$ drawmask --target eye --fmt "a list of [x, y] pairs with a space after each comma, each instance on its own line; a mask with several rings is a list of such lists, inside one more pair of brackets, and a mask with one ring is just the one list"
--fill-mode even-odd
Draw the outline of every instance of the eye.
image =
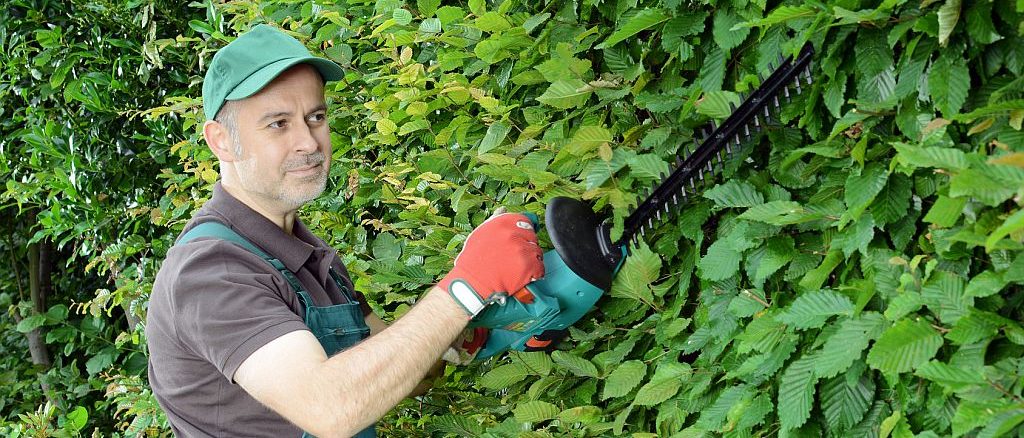
[[287, 125], [287, 121], [283, 119], [272, 122], [268, 126], [269, 128], [276, 129], [283, 128]]
[[326, 120], [326, 114], [323, 112], [320, 112], [312, 114], [311, 115], [307, 117], [307, 121], [316, 123], [323, 122]]

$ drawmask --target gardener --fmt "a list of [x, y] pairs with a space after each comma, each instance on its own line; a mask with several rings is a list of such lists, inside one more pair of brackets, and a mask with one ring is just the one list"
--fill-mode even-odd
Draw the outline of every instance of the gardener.
[[544, 274], [541, 254], [530, 220], [519, 214], [499, 214], [476, 228], [466, 241], [453, 269], [423, 296], [411, 311], [388, 327], [374, 315], [354, 288], [336, 252], [315, 235], [295, 216], [300, 207], [323, 193], [332, 155], [323, 82], [341, 79], [344, 71], [330, 60], [313, 57], [299, 41], [269, 26], [260, 25], [220, 50], [213, 58], [203, 83], [204, 138], [220, 164], [220, 181], [215, 184], [212, 198], [196, 213], [174, 247], [170, 249], [153, 286], [146, 329], [150, 352], [149, 375], [153, 391], [178, 436], [224, 437], [233, 436], [299, 437], [305, 431], [316, 436], [374, 436], [373, 424], [412, 391], [476, 313]]

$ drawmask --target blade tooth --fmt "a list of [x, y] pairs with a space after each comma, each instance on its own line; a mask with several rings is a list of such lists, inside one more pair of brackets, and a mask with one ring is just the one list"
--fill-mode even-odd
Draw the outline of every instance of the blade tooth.
[[678, 196], [677, 194], [673, 194], [672, 199], [672, 201], [674, 205], [678, 205]]
[[661, 210], [659, 209], [660, 210], [656, 210], [656, 217], [659, 222], [661, 219]]
[[780, 55], [779, 53], [777, 60], [778, 65], [781, 66], [786, 62], [786, 60], [781, 53]]
[[776, 109], [780, 108], [781, 106], [777, 95], [776, 95], [774, 96], [773, 97], [773, 103]]
[[669, 212], [669, 205], [667, 201], [666, 199], [666, 201], [663, 205], [665, 213], [668, 214]]
[[695, 182], [693, 178], [690, 178], [689, 180], [690, 186], [692, 191], [696, 191]]
[[730, 101], [729, 103], [730, 113], [734, 113], [736, 111], [736, 107], [733, 102]]
[[798, 76], [794, 82], [796, 89], [796, 93], [798, 94], [802, 94], [802, 90], [800, 78]]
[[746, 92], [742, 92], [741, 94], [740, 92], [740, 98], [741, 102], [746, 102], [748, 96]]
[[710, 126], [711, 134], [709, 134], [709, 136], [714, 133], [717, 129], [717, 127], [716, 123], [714, 119], [712, 119], [710, 123], [711, 124]]
[[809, 63], [808, 65], [804, 71], [804, 75], [806, 82], [807, 85], [811, 85], [813, 81], [813, 78], [811, 74], [810, 68], [811, 68]]
[[[751, 137], [751, 133], [749, 127], [749, 123], [745, 123], [743, 126], [744, 130], [744, 135], [746, 138], [750, 138]], [[755, 119], [756, 121], [756, 116]]]
[[[787, 100], [787, 101], [791, 98], [788, 87], [783, 87], [782, 89], [785, 97]], [[777, 100], [775, 101], [777, 102]], [[777, 105], [777, 103], [775, 104]]]
[[755, 130], [759, 130], [761, 128], [760, 117], [760, 116], [755, 114], [754, 118]]
[[770, 118], [770, 113], [767, 105], [763, 107], [763, 111], [765, 119], [766, 124], [769, 122]]
[[730, 155], [732, 154], [731, 143], [726, 143], [725, 146], [724, 145], [727, 154]]

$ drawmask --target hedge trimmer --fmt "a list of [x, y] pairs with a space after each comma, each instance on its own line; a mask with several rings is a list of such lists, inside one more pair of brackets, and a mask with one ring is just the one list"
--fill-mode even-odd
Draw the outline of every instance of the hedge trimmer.
[[610, 287], [624, 260], [629, 254], [628, 246], [638, 244], [640, 239], [658, 223], [676, 213], [676, 206], [695, 196], [716, 171], [765, 125], [770, 122], [772, 111], [780, 108], [780, 100], [802, 92], [802, 87], [811, 84], [810, 64], [813, 53], [812, 46], [806, 45], [796, 58], [785, 60], [780, 58], [779, 64], [753, 93], [742, 99], [741, 103], [721, 125], [705, 130], [706, 136], [689, 153], [677, 158], [675, 169], [647, 194], [632, 213], [626, 217], [621, 237], [613, 242], [610, 236], [611, 225], [607, 219], [599, 217], [587, 204], [575, 199], [564, 197], [554, 197], [546, 207], [545, 225], [554, 248], [544, 254], [545, 278], [526, 285], [535, 297], [531, 304], [508, 299], [503, 305], [491, 305], [471, 322], [471, 326], [493, 328], [476, 358], [483, 359], [506, 350], [551, 351], [567, 333], [568, 327], [580, 319]]

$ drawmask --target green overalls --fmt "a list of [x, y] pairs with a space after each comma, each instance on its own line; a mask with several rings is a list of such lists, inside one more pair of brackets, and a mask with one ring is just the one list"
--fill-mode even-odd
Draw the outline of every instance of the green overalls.
[[[343, 304], [319, 307], [313, 305], [313, 301], [294, 273], [288, 270], [282, 262], [266, 253], [226, 225], [216, 222], [206, 222], [196, 226], [180, 238], [176, 244], [184, 244], [196, 238], [205, 237], [217, 238], [235, 243], [252, 253], [261, 257], [281, 273], [298, 296], [305, 309], [304, 321], [329, 356], [352, 346], [369, 336], [370, 330], [365, 323], [363, 314], [358, 304], [333, 268], [328, 271], [347, 301]], [[354, 438], [376, 438], [375, 427], [371, 426], [357, 434]], [[313, 437], [308, 433], [304, 433], [302, 437]]]

